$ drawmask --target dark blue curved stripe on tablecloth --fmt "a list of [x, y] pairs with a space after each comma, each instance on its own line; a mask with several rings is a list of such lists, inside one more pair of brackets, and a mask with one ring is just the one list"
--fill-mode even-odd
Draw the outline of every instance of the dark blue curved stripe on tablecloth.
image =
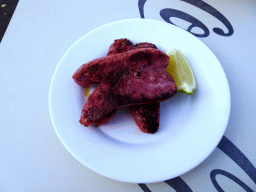
[[0, 0], [0, 44], [2, 39], [9, 24], [19, 0]]
[[144, 13], [144, 6], [147, 0], [139, 0], [138, 3], [139, 10], [141, 18], [145, 18]]
[[145, 185], [147, 184], [139, 184], [139, 185], [144, 192], [151, 192], [151, 190]]
[[228, 29], [228, 33], [225, 33], [222, 29], [214, 27], [213, 30], [216, 34], [223, 36], [229, 36], [233, 35], [234, 31], [234, 30], [231, 24], [224, 15], [222, 15], [219, 11], [208, 4], [200, 0], [180, 0], [183, 1], [199, 8], [203, 10], [211, 15], [223, 23], [227, 28]]
[[165, 181], [165, 183], [166, 183], [178, 192], [192, 192], [192, 191], [188, 185], [179, 177], [176, 177], [176, 178]]
[[[243, 169], [246, 173], [254, 182], [256, 185], [256, 169], [246, 156], [228, 139], [224, 136], [223, 137], [217, 147], [222, 151], [229, 157], [239, 166]], [[221, 187], [219, 185], [216, 180], [216, 175], [221, 175], [225, 176], [235, 182], [243, 188], [248, 192], [252, 192], [253, 190], [249, 187], [242, 181], [235, 176], [225, 171], [219, 169], [215, 169], [210, 172], [210, 177], [214, 186], [218, 191], [218, 192], [222, 192], [223, 191]], [[165, 181], [165, 182], [178, 192], [192, 192], [192, 191], [188, 185], [179, 177], [172, 179]], [[144, 184], [139, 184], [140, 188], [141, 187], [144, 192], [151, 192], [151, 190]]]
[[[200, 21], [200, 19], [196, 18], [189, 14], [179, 10], [169, 8], [165, 8], [165, 9], [160, 10], [160, 14], [164, 21], [171, 24], [176, 25], [169, 19], [173, 17], [181, 19], [186, 21], [191, 24], [186, 30], [191, 33], [197, 37], [208, 37], [210, 33], [209, 29], [207, 28], [205, 24]], [[228, 31], [226, 34], [223, 29], [216, 27], [212, 28], [213, 32], [221, 36], [225, 36], [227, 37], [233, 35], [234, 31], [234, 30], [231, 24], [226, 17], [222, 14], [216, 9], [203, 1], [199, 0], [180, 0], [182, 1], [196, 7], [209, 14], [209, 17], [213, 17], [220, 21], [227, 29]], [[138, 2], [138, 6], [141, 18], [145, 18], [144, 10], [145, 4], [147, 0], [139, 0]], [[201, 29], [205, 32], [203, 34], [192, 32], [192, 29], [196, 27]]]
[[[193, 192], [190, 188], [180, 177], [176, 177], [176, 178], [165, 181], [165, 183], [166, 183], [170, 186], [175, 190], [178, 192]], [[145, 185], [147, 184], [139, 184], [139, 185], [144, 192], [153, 192]]]
[[220, 186], [217, 182], [216, 180], [216, 176], [218, 175], [222, 175], [225, 176], [233, 181], [239, 185], [247, 192], [252, 192], [254, 191], [243, 182], [239, 179], [233, 175], [223, 170], [218, 169], [214, 169], [210, 174], [210, 177], [214, 186], [218, 192], [225, 192]]
[[[176, 26], [178, 26], [179, 25], [175, 25], [170, 19], [171, 17], [175, 17], [181, 19], [190, 23], [191, 23], [187, 30], [189, 32], [197, 37], [208, 37], [210, 33], [209, 30], [201, 21], [194, 17], [184, 12], [177, 10], [168, 8], [166, 9], [162, 9], [160, 12], [160, 16], [168, 23], [172, 24]], [[202, 34], [200, 34], [192, 32], [193, 28], [195, 28], [196, 27], [201, 29], [205, 32]]]
[[221, 150], [228, 156], [238, 165], [243, 169], [246, 173], [254, 182], [256, 185], [256, 169], [246, 156], [228, 139], [224, 136], [223, 137], [218, 145], [218, 148]]

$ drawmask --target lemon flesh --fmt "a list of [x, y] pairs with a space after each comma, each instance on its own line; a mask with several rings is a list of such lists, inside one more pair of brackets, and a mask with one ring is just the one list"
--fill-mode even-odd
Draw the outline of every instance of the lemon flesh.
[[86, 87], [84, 90], [84, 97], [87, 99], [89, 97], [90, 93], [90, 87]]
[[169, 63], [166, 69], [167, 72], [171, 75], [175, 82], [176, 83], [178, 92], [181, 92], [186, 93], [191, 96], [197, 87], [196, 79], [192, 69], [188, 61], [181, 51], [180, 50], [172, 49], [172, 50], [166, 53], [169, 57]]

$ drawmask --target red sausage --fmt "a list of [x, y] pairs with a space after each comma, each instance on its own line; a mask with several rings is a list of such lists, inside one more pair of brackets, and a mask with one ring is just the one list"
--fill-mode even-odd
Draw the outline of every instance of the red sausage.
[[155, 70], [153, 71], [142, 71], [138, 76], [137, 72], [133, 74], [131, 73], [118, 73], [110, 78], [104, 80], [94, 91], [88, 98], [82, 110], [81, 118], [80, 123], [86, 126], [92, 125], [100, 119], [106, 114], [118, 108], [123, 106], [127, 106], [137, 104], [141, 104], [158, 102], [163, 101], [173, 96], [177, 92], [177, 88], [173, 79], [168, 73], [163, 70]]
[[159, 50], [150, 48], [141, 48], [143, 49], [138, 49], [126, 52], [99, 58], [92, 61], [88, 63], [83, 65], [74, 73], [73, 78], [77, 84], [83, 87], [87, 87], [92, 84], [99, 83], [103, 80], [104, 77], [107, 77], [113, 74], [117, 71], [123, 70], [124, 71], [128, 70], [132, 72], [133, 71], [140, 71], [145, 69], [147, 70], [160, 69], [164, 69], [168, 66], [169, 57], [163, 52]]

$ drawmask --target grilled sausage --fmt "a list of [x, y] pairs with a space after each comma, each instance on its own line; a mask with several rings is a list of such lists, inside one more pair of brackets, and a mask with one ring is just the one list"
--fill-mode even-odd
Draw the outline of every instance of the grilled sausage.
[[[133, 105], [129, 107], [132, 115], [136, 123], [142, 132], [149, 133], [155, 133], [158, 129], [159, 125], [160, 109], [160, 104], [161, 103], [157, 102], [155, 103], [145, 104]], [[134, 46], [130, 40], [126, 39], [117, 39], [119, 40], [115, 40], [113, 44], [111, 45], [109, 49], [108, 56], [120, 53], [129, 51], [135, 49], [148, 48], [152, 48], [157, 49], [157, 47], [153, 44], [144, 42], [142, 43], [137, 44]], [[98, 120], [94, 122], [90, 123], [93, 125], [99, 125], [108, 123], [112, 116], [115, 114], [116, 110], [114, 110], [104, 115]], [[140, 72], [139, 73], [138, 71], [133, 74], [137, 79]], [[118, 81], [112, 77], [112, 84], [113, 82], [114, 81]], [[80, 121], [83, 125], [82, 120], [82, 115]], [[137, 56], [141, 58], [141, 55]], [[110, 73], [111, 76], [114, 73]], [[96, 83], [94, 82], [88, 82], [91, 83]], [[148, 70], [150, 69], [145, 69]]]
[[[149, 133], [154, 133], [158, 130], [159, 126], [160, 110], [160, 103], [158, 102], [156, 103], [147, 104], [139, 105], [134, 105], [129, 107], [132, 115], [136, 123], [142, 132]], [[157, 49], [157, 47], [153, 44], [144, 42], [142, 43], [137, 44], [134, 46], [130, 40], [126, 39], [119, 39], [114, 41], [114, 43], [110, 46], [109, 50], [108, 55], [113, 55], [119, 53], [126, 52], [130, 50], [142, 48], [153, 48]], [[114, 115], [116, 111], [117, 110], [114, 110], [102, 116], [101, 119], [95, 122], [94, 125], [100, 125], [108, 123], [110, 120]]]
[[99, 58], [92, 61], [88, 63], [83, 65], [74, 73], [73, 78], [77, 84], [83, 87], [87, 87], [92, 84], [99, 83], [103, 80], [103, 77], [109, 76], [113, 74], [118, 70], [122, 70], [124, 71], [128, 70], [132, 72], [133, 71], [149, 70], [158, 69], [164, 69], [168, 66], [169, 57], [163, 52], [159, 50], [150, 48], [141, 48], [143, 49], [138, 49], [126, 52]]
[[152, 71], [144, 71], [140, 72], [139, 79], [135, 73], [117, 73], [117, 75], [110, 78], [105, 79], [93, 92], [88, 98], [82, 110], [81, 118], [80, 119], [80, 123], [86, 126], [92, 125], [100, 119], [106, 114], [118, 108], [123, 106], [127, 106], [137, 104], [141, 104], [158, 102], [163, 101], [173, 96], [177, 92], [177, 88], [173, 79], [168, 73], [163, 70], [156, 70]]

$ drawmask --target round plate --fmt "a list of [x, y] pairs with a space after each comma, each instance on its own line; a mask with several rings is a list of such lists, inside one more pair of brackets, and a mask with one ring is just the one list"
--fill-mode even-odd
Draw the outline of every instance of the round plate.
[[[176, 177], [192, 169], [202, 162], [216, 147], [223, 135], [227, 125], [230, 111], [230, 93], [227, 79], [219, 61], [206, 45], [189, 33], [175, 26], [159, 21], [143, 19], [131, 19], [119, 21], [104, 25], [88, 33], [78, 40], [66, 53], [58, 64], [52, 79], [49, 96], [49, 104], [51, 119], [56, 132], [61, 141], [71, 154], [87, 167], [100, 174], [116, 180], [134, 183], [145, 183], [158, 182]], [[106, 125], [98, 127], [84, 127], [79, 122], [81, 111], [86, 100], [83, 96], [83, 89], [76, 85], [72, 78], [73, 73], [83, 64], [100, 57], [106, 56], [109, 47], [115, 39], [128, 38], [134, 43], [147, 42], [155, 44], [160, 50], [167, 52], [173, 48], [180, 49], [190, 62], [197, 80], [198, 88], [191, 97], [182, 93], [178, 93], [173, 97], [161, 103], [159, 132], [152, 134], [141, 133], [132, 118], [128, 109], [124, 108], [118, 110], [114, 118]]]

